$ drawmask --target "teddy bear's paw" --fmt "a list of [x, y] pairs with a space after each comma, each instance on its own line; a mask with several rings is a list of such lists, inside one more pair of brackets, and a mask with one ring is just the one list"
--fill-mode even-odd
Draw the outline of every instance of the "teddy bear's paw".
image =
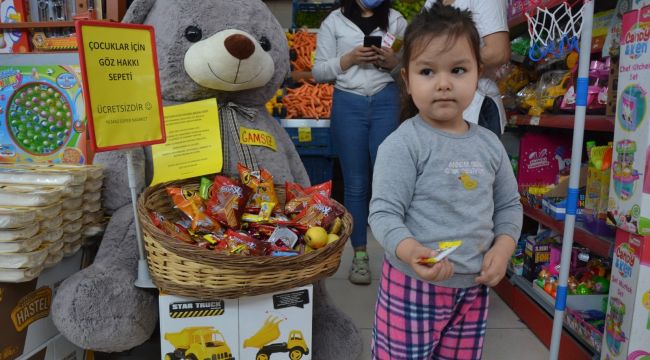
[[158, 313], [155, 291], [141, 289], [134, 286], [134, 272], [121, 268], [102, 267], [93, 265], [73, 275], [61, 284], [53, 300], [51, 313], [54, 324], [67, 339], [79, 347], [106, 352], [117, 352], [127, 350], [141, 344], [151, 337], [156, 325]]

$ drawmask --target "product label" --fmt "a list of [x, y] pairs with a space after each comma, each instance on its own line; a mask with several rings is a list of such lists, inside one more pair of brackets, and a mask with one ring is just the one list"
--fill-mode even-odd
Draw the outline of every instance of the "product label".
[[16, 331], [20, 332], [27, 328], [32, 323], [40, 319], [48, 316], [51, 304], [52, 296], [52, 290], [48, 287], [43, 287], [27, 295], [21, 299], [11, 313], [11, 317]]
[[628, 278], [632, 275], [632, 271], [635, 264], [636, 255], [635, 251], [632, 247], [627, 244], [623, 244], [617, 248], [615, 252], [615, 259], [614, 266], [618, 271], [621, 277]]
[[260, 130], [252, 129], [248, 128], [240, 127], [240, 143], [243, 144], [257, 146], [263, 146], [271, 149], [277, 151], [276, 141], [273, 135], [267, 132]]
[[169, 306], [169, 316], [172, 318], [183, 318], [206, 317], [222, 315], [224, 314], [224, 300], [217, 300], [215, 301], [195, 301], [171, 303]]

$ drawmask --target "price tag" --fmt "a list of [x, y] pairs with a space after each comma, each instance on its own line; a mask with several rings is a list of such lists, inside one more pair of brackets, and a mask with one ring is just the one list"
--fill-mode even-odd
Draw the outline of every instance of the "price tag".
[[305, 127], [301, 127], [299, 128], [298, 129], [298, 141], [301, 142], [311, 142], [312, 140], [312, 135], [311, 128]]
[[531, 125], [535, 125], [535, 126], [539, 125], [540, 121], [540, 117], [538, 116], [531, 116], [529, 123]]

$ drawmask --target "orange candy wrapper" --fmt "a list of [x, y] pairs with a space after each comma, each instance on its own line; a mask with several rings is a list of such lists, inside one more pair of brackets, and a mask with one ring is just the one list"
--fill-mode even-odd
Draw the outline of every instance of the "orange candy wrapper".
[[208, 202], [206, 212], [213, 218], [222, 224], [234, 229], [239, 229], [241, 216], [244, 211], [244, 206], [248, 197], [248, 189], [237, 180], [222, 176], [215, 176], [210, 199]]
[[298, 226], [303, 228], [307, 228], [315, 226], [320, 226], [327, 229], [335, 219], [343, 213], [335, 207], [333, 202], [328, 198], [319, 193], [313, 194], [308, 206], [304, 209], [293, 219], [293, 223]]
[[285, 182], [286, 198], [285, 213], [290, 215], [293, 214], [297, 214], [303, 211], [308, 206], [313, 194], [318, 193], [328, 198], [331, 196], [332, 182], [331, 180], [320, 184], [305, 188], [295, 183]]
[[206, 231], [208, 232], [220, 230], [220, 225], [207, 216], [205, 212], [205, 204], [196, 191], [181, 188], [169, 187], [165, 189], [171, 197], [175, 205], [179, 209], [189, 217], [191, 221], [191, 231]]
[[238, 169], [242, 183], [252, 190], [253, 193], [250, 198], [247, 205], [248, 212], [255, 212], [259, 210], [264, 202], [276, 204], [274, 209], [277, 209], [278, 200], [275, 191], [273, 181], [273, 177], [270, 172], [264, 169], [260, 169], [259, 171], [253, 171], [241, 164], [238, 164]]

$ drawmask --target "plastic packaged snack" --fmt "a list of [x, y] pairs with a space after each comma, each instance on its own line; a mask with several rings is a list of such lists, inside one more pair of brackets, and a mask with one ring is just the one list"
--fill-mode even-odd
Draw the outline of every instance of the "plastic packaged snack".
[[0, 182], [4, 183], [23, 184], [47, 186], [82, 185], [86, 180], [87, 176], [85, 172], [72, 170], [49, 168], [45, 166], [13, 164], [0, 164]]
[[36, 219], [37, 213], [34, 209], [21, 207], [0, 207], [0, 229], [15, 228], [20, 228], [30, 224], [34, 223]]
[[234, 229], [240, 229], [240, 221], [248, 196], [249, 191], [247, 187], [242, 185], [240, 181], [222, 176], [216, 176], [214, 180], [212, 195], [207, 204], [206, 212], [213, 218], [222, 224]]
[[63, 228], [59, 227], [58, 227], [54, 229], [49, 229], [46, 231], [41, 230], [43, 231], [38, 235], [43, 235], [43, 241], [52, 243], [58, 241], [62, 239], [64, 233]]
[[43, 243], [36, 250], [29, 252], [5, 253], [0, 254], [0, 268], [10, 268], [14, 269], [39, 267], [43, 264], [49, 253], [47, 244]]
[[259, 209], [262, 205], [263, 202], [272, 203], [277, 205], [279, 203], [275, 191], [273, 181], [273, 177], [270, 172], [264, 169], [260, 169], [259, 171], [254, 171], [241, 164], [238, 164], [238, 169], [242, 183], [253, 191], [249, 199], [246, 207], [248, 212], [255, 212], [250, 209]]
[[56, 253], [61, 251], [64, 245], [65, 242], [62, 236], [60, 239], [54, 242], [50, 242], [46, 243], [49, 245], [49, 253], [52, 254]]
[[83, 201], [86, 202], [97, 202], [101, 201], [101, 192], [85, 192], [83, 195]]
[[49, 169], [61, 171], [81, 171], [86, 173], [86, 178], [87, 180], [99, 178], [103, 176], [104, 166], [96, 164], [90, 165], [82, 165], [60, 164], [52, 164], [47, 166]]
[[220, 225], [206, 214], [205, 204], [196, 191], [173, 187], [167, 187], [167, 192], [171, 197], [175, 205], [175, 207], [182, 211], [191, 221], [190, 229], [193, 231], [199, 231], [206, 232], [217, 231], [220, 229]]
[[61, 214], [49, 218], [45, 218], [40, 222], [40, 226], [42, 231], [55, 229], [61, 227], [61, 226], [63, 222], [63, 218]]
[[7, 242], [0, 242], [0, 253], [28, 252], [33, 251], [39, 247], [43, 241], [41, 236], [36, 236], [28, 238], [15, 240]]
[[69, 221], [63, 222], [62, 226], [64, 233], [71, 234], [78, 233], [80, 232], [83, 225], [83, 222], [81, 218], [78, 219], [73, 221]]
[[53, 218], [60, 214], [62, 210], [62, 202], [58, 202], [53, 204], [41, 207], [30, 208], [30, 209], [34, 209], [37, 213], [39, 219], [48, 219]]
[[50, 205], [60, 201], [62, 196], [62, 191], [61, 187], [45, 186], [23, 185], [5, 184], [0, 185], [0, 206], [40, 207]]
[[334, 205], [331, 200], [318, 193], [314, 193], [312, 198], [307, 208], [306, 208], [292, 220], [295, 224], [304, 228], [308, 228], [314, 226], [320, 226], [324, 228], [328, 228], [336, 218], [342, 214]]
[[[62, 214], [64, 221], [74, 221], [80, 219], [84, 213], [84, 209], [77, 209], [75, 210], [67, 210], [62, 213]], [[82, 219], [82, 223], [83, 225], [83, 221]]]
[[72, 243], [77, 242], [81, 240], [82, 234], [81, 232], [76, 232], [74, 233], [64, 233], [62, 240], [63, 243]]
[[85, 188], [84, 184], [80, 184], [82, 185], [75, 185], [63, 186], [61, 187], [62, 191], [62, 197], [67, 198], [79, 198], [84, 194], [84, 190]]
[[332, 183], [331, 180], [320, 184], [305, 188], [296, 183], [285, 182], [286, 197], [285, 214], [297, 214], [307, 207], [311, 198], [311, 194], [318, 193], [328, 198], [331, 196]]
[[103, 177], [96, 179], [92, 179], [85, 182], [84, 187], [84, 192], [88, 193], [89, 192], [97, 192], [102, 188], [103, 184]]
[[76, 197], [64, 198], [61, 203], [62, 203], [62, 208], [64, 211], [69, 210], [73, 210], [82, 209], [82, 205], [86, 204], [85, 203], [82, 198], [83, 197], [80, 196]]
[[84, 202], [83, 205], [83, 210], [86, 212], [96, 212], [101, 210], [102, 206], [101, 200], [96, 202]]
[[0, 268], [0, 282], [6, 282], [17, 283], [30, 281], [39, 276], [43, 269], [42, 265], [34, 268], [13, 269], [5, 268]]
[[0, 229], [0, 242], [4, 242], [16, 240], [21, 239], [29, 238], [37, 234], [39, 230], [39, 226], [37, 222], [33, 224], [24, 228], [10, 229]]

